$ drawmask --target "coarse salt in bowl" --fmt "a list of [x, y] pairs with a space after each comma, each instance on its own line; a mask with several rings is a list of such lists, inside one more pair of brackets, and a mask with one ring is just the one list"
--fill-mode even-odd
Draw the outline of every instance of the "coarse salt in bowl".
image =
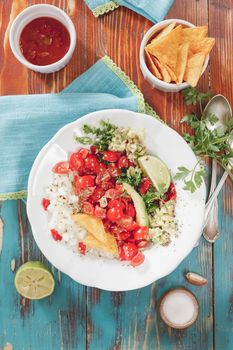
[[[148, 43], [152, 37], [170, 24], [175, 22], [178, 26], [180, 24], [186, 27], [192, 28], [196, 26], [195, 25], [187, 21], [180, 19], [169, 19], [160, 22], [151, 27], [145, 34], [141, 43], [140, 50], [140, 67], [143, 75], [146, 80], [151, 84], [153, 88], [156, 88], [161, 91], [168, 92], [178, 92], [190, 86], [188, 83], [184, 82], [179, 85], [175, 83], [168, 83], [161, 80], [154, 76], [151, 72], [147, 66], [145, 58], [145, 48]], [[207, 55], [203, 66], [201, 75], [203, 74], [207, 67], [209, 60], [209, 55]]]

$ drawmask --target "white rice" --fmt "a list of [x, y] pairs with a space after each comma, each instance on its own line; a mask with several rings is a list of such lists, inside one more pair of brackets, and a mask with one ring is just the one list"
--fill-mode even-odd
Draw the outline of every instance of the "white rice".
[[45, 193], [45, 197], [50, 200], [50, 204], [47, 209], [48, 210], [49, 220], [48, 226], [49, 230], [53, 229], [57, 230], [62, 237], [62, 242], [72, 249], [77, 251], [78, 242], [80, 242], [85, 238], [86, 234], [86, 230], [74, 222], [71, 217], [74, 214], [80, 212], [79, 197], [75, 194], [73, 184], [72, 186], [73, 178], [73, 174], [63, 175], [54, 174], [52, 184], [47, 188]]

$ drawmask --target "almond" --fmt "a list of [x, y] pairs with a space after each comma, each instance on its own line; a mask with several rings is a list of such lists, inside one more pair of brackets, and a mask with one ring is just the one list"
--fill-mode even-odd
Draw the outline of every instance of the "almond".
[[194, 285], [201, 286], [207, 284], [207, 279], [200, 275], [192, 272], [188, 272], [186, 275], [186, 278], [188, 282]]

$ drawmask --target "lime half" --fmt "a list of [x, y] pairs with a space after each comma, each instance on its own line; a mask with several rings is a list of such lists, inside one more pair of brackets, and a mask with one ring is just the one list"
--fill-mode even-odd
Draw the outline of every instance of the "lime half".
[[138, 161], [139, 165], [145, 174], [145, 175], [149, 177], [154, 187], [161, 193], [165, 193], [168, 189], [170, 185], [171, 179], [170, 173], [165, 163], [158, 158], [154, 156], [143, 156], [138, 159]]
[[15, 279], [15, 286], [19, 294], [29, 299], [41, 299], [51, 295], [54, 289], [55, 285], [54, 277], [46, 265], [38, 261], [32, 261], [24, 264], [19, 268], [16, 274]]

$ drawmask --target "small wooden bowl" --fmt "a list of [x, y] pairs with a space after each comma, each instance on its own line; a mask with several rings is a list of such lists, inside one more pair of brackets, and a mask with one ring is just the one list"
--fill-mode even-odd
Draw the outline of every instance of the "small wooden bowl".
[[[177, 329], [184, 329], [192, 325], [196, 320], [198, 316], [199, 309], [199, 305], [197, 300], [195, 296], [188, 290], [184, 288], [173, 288], [166, 292], [161, 298], [159, 304], [159, 312], [162, 319], [168, 326]], [[175, 292], [180, 292], [188, 296], [193, 303], [194, 309], [194, 313], [192, 317], [187, 321], [183, 324], [173, 322], [166, 317], [164, 310], [164, 305], [166, 301], [166, 298], [172, 294], [175, 294]]]

